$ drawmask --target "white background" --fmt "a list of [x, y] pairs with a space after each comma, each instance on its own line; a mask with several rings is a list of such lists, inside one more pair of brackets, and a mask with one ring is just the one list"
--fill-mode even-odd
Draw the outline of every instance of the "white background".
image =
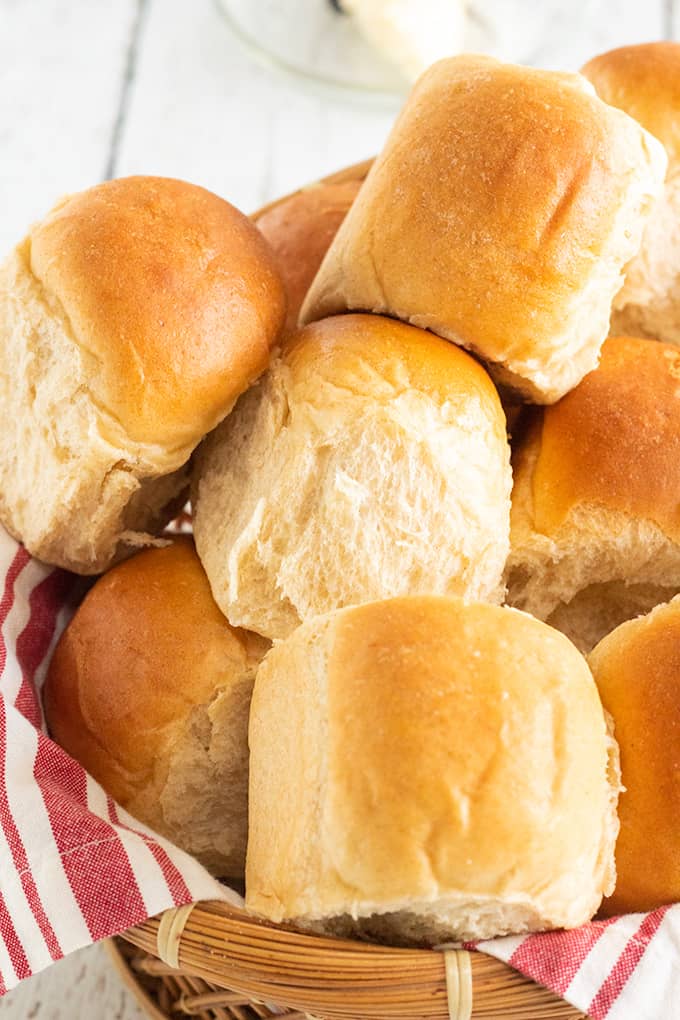
[[[31, 220], [41, 217], [59, 196], [110, 176], [145, 173], [183, 177], [213, 189], [247, 212], [304, 183], [373, 154], [381, 146], [395, 111], [306, 90], [253, 63], [232, 37], [213, 0], [0, 0], [0, 254], [18, 240]], [[500, 36], [518, 42], [534, 33], [540, 16], [541, 41], [532, 55], [537, 64], [575, 69], [596, 52], [624, 43], [680, 36], [680, 0], [477, 0], [499, 22]], [[12, 1020], [140, 1020], [144, 1016], [111, 969], [102, 946], [84, 950], [33, 979], [0, 1001], [0, 1016]]]

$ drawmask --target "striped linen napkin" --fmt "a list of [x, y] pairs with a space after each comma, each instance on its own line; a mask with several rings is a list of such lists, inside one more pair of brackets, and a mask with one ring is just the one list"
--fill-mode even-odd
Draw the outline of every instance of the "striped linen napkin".
[[[37, 562], [0, 528], [0, 875], [0, 994], [76, 949], [122, 931], [167, 908], [202, 899], [223, 899], [240, 906], [242, 899], [213, 879], [196, 861], [127, 815], [84, 770], [46, 735], [39, 694], [52, 649], [84, 591], [86, 581]], [[596, 1020], [680, 1020], [680, 904], [645, 915], [632, 915], [590, 924], [573, 931], [498, 939], [469, 946], [498, 958], [553, 991]]]

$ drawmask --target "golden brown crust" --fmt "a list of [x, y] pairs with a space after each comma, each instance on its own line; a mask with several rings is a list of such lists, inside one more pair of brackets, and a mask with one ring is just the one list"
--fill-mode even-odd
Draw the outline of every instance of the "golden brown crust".
[[666, 160], [662, 147], [631, 119], [601, 102], [583, 77], [505, 65], [487, 57], [468, 56], [439, 61], [421, 77], [328, 252], [303, 307], [300, 320], [306, 322], [347, 310], [383, 312], [425, 328], [472, 350], [494, 365], [499, 377], [541, 402], [555, 401], [595, 365], [599, 346], [606, 335], [611, 302], [620, 285], [622, 267], [636, 252], [645, 218], [661, 187]]
[[381, 392], [375, 381], [381, 377], [398, 390], [414, 389], [431, 396], [443, 405], [448, 399], [459, 400], [461, 392], [478, 397], [498, 433], [504, 434], [505, 418], [497, 391], [484, 368], [465, 352], [425, 331], [383, 316], [347, 313], [310, 324], [290, 336], [284, 346], [283, 361], [291, 367], [296, 385], [302, 388], [304, 379], [309, 379], [315, 389], [324, 378], [334, 386], [343, 386], [373, 398]]
[[213, 600], [208, 582], [189, 538], [177, 538], [169, 547], [146, 550], [103, 575], [85, 598], [61, 638], [51, 660], [44, 695], [46, 715], [53, 737], [96, 778], [124, 807], [147, 785], [151, 785], [172, 751], [172, 737], [190, 715], [193, 706], [204, 706], [235, 676], [246, 671], [247, 665], [263, 642], [255, 636], [230, 627]]
[[611, 338], [604, 344], [600, 366], [558, 403], [537, 413], [529, 432], [520, 447], [520, 458], [535, 460], [532, 480], [533, 504], [533, 527], [545, 536], [556, 534], [572, 509], [583, 504], [593, 504], [656, 523], [669, 538], [680, 541], [680, 352], [674, 346], [636, 338]]
[[619, 802], [620, 832], [616, 848], [617, 882], [614, 894], [604, 902], [602, 912], [607, 915], [651, 910], [680, 899], [680, 601], [676, 599], [646, 616], [622, 625], [596, 646], [588, 659], [604, 705], [614, 719], [615, 735], [620, 747], [623, 784], [626, 789]]
[[271, 207], [254, 220], [275, 253], [288, 298], [286, 325], [288, 331], [295, 329], [303, 301], [329, 246], [361, 187], [361, 181], [354, 180], [337, 183], [321, 184], [310, 187]]
[[[365, 605], [340, 617], [329, 662], [329, 715], [346, 723], [335, 727], [329, 754], [331, 787], [334, 793], [337, 848], [335, 860], [352, 869], [351, 883], [360, 888], [363, 861], [385, 860], [378, 896], [398, 895], [416, 875], [432, 873], [442, 885], [454, 875], [458, 887], [473, 892], [481, 874], [487, 876], [489, 896], [506, 894], [508, 875], [498, 868], [498, 850], [526, 867], [526, 892], [537, 893], [559, 861], [578, 858], [583, 830], [597, 819], [592, 806], [606, 807], [604, 726], [596, 689], [585, 665], [563, 636], [528, 617], [492, 606], [467, 606], [446, 598], [412, 598]], [[543, 710], [554, 728], [546, 741], [531, 730]], [[466, 741], [452, 741], [452, 729], [475, 736]], [[549, 774], [555, 777], [552, 795], [542, 786]], [[363, 853], [352, 862], [351, 847], [361, 844]], [[380, 787], [391, 792], [375, 802]], [[543, 839], [549, 828], [558, 842]], [[529, 753], [534, 773], [526, 770]]]
[[[539, 927], [582, 923], [596, 908], [609, 881], [615, 835], [604, 714], [587, 664], [565, 637], [523, 613], [449, 598], [422, 596], [368, 603], [309, 620], [271, 651], [258, 671], [250, 720], [251, 808], [247, 887], [249, 907], [275, 920], [362, 915], [412, 909], [417, 913], [441, 912], [449, 931], [509, 931], [514, 925]], [[475, 901], [481, 917], [466, 917], [466, 905]]]
[[603, 100], [631, 115], [664, 144], [672, 164], [680, 164], [680, 43], [667, 41], [627, 46], [609, 51], [594, 58], [583, 67], [582, 74], [590, 80]]
[[91, 356], [91, 391], [96, 402], [118, 419], [131, 440], [173, 448], [192, 447], [225, 416], [236, 398], [265, 367], [285, 315], [285, 300], [274, 257], [254, 225], [231, 205], [200, 187], [167, 178], [132, 177], [107, 182], [64, 200], [30, 234], [30, 268], [44, 289], [46, 301], [67, 318], [74, 341]]

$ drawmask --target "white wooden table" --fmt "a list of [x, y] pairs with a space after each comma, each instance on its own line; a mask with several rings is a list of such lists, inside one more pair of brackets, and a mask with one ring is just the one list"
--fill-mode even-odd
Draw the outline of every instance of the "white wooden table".
[[[254, 64], [231, 36], [214, 0], [0, 0], [0, 254], [20, 238], [28, 223], [44, 214], [58, 196], [111, 176], [146, 173], [183, 177], [213, 189], [247, 212], [305, 182], [373, 154], [382, 144], [394, 112], [309, 92]], [[575, 69], [597, 51], [630, 42], [680, 36], [680, 0], [544, 0], [540, 10], [551, 8], [545, 40], [534, 56], [537, 63]], [[101, 945], [84, 950], [25, 983], [0, 1001], [0, 1017], [9, 1020], [140, 1020], [144, 1016], [113, 972]], [[515, 39], [522, 16], [535, 18], [536, 0], [486, 0], [486, 10], [507, 11]]]

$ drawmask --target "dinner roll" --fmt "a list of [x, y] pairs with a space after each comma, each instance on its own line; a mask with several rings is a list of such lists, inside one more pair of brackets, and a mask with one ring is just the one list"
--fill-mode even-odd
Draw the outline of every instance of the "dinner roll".
[[146, 550], [112, 569], [93, 586], [63, 634], [51, 660], [44, 695], [46, 715], [52, 736], [131, 814], [196, 857], [215, 874], [237, 877], [243, 874], [247, 834], [248, 712], [255, 670], [269, 645], [262, 638], [230, 627], [211, 598], [209, 586], [189, 538], [179, 538], [166, 548]]
[[339, 934], [370, 935], [383, 941], [427, 944], [578, 925], [592, 917], [604, 892], [613, 889], [616, 830], [617, 757], [593, 680], [583, 658], [563, 635], [517, 611], [443, 597], [419, 596], [365, 604], [309, 620], [267, 655], [256, 676], [249, 731], [251, 757], [246, 902], [251, 910], [267, 918]]
[[667, 160], [662, 146], [630, 118], [602, 103], [584, 77], [504, 64], [488, 57], [470, 55], [441, 61], [428, 70], [419, 81], [322, 264], [302, 310], [302, 322], [350, 309], [388, 313], [468, 348], [489, 364], [493, 377], [537, 402], [554, 402], [596, 365], [608, 326], [611, 304], [622, 282], [622, 269], [639, 248], [643, 225], [662, 186]]
[[240, 400], [231, 416], [205, 442], [198, 453], [193, 487], [194, 525], [197, 547], [218, 604], [234, 626], [244, 626], [270, 638], [284, 638], [306, 617], [354, 603], [409, 593], [455, 594], [478, 600], [501, 600], [501, 577], [508, 549], [510, 469], [504, 417], [497, 394], [485, 371], [467, 354], [424, 331], [373, 315], [347, 315], [319, 322], [296, 333], [262, 381]]
[[17, 247], [0, 269], [0, 398], [5, 418], [0, 440], [0, 521], [37, 558], [83, 573], [96, 573], [136, 546], [148, 543], [180, 504], [188, 482], [187, 462], [195, 446], [228, 412], [238, 396], [264, 368], [284, 318], [285, 298], [272, 253], [253, 224], [227, 202], [196, 186], [164, 178], [134, 177], [107, 182], [63, 201]]
[[627, 268], [625, 284], [615, 299], [611, 325], [613, 333], [628, 332], [680, 344], [680, 43], [660, 42], [624, 47], [598, 56], [584, 67], [583, 72], [592, 82], [603, 100], [623, 110], [635, 118], [664, 144], [669, 160], [665, 190], [655, 207], [646, 227], [640, 252]]
[[643, 127], [662, 142], [667, 151], [671, 173], [680, 167], [680, 43], [667, 41], [626, 46], [609, 51], [594, 58], [583, 67], [582, 72], [591, 82], [602, 99], [609, 104], [623, 110], [638, 121]]
[[656, 608], [647, 616], [623, 624], [596, 646], [588, 659], [604, 705], [613, 718], [621, 755], [622, 780], [625, 790], [619, 803], [620, 833], [616, 847], [617, 882], [613, 895], [603, 904], [603, 912], [608, 915], [652, 910], [665, 904], [680, 901], [680, 598]]
[[313, 185], [276, 204], [257, 217], [255, 222], [276, 255], [279, 269], [288, 295], [286, 326], [288, 332], [296, 327], [301, 305], [328, 248], [361, 186], [361, 180], [349, 180], [344, 182]]
[[528, 410], [529, 422], [520, 433], [515, 451], [511, 525], [511, 551], [508, 563], [508, 602], [563, 630], [584, 651], [621, 622], [666, 600], [680, 590], [680, 354], [675, 347], [643, 339], [611, 338], [605, 343], [599, 368], [587, 376], [576, 389], [551, 408]]

